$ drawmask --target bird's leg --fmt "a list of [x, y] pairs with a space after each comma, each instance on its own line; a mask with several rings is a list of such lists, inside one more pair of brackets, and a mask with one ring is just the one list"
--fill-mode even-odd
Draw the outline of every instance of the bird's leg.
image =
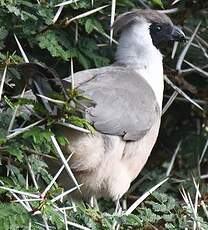
[[77, 211], [76, 205], [73, 199], [72, 198], [70, 199], [72, 207], [74, 212], [78, 212]]
[[115, 214], [119, 214], [122, 210], [121, 204], [120, 203], [120, 199], [118, 198], [115, 202], [116, 206], [114, 214], [115, 212]]
[[90, 201], [89, 203], [92, 208], [94, 208], [94, 200], [93, 196], [91, 196]]
[[95, 208], [99, 210], [99, 208], [96, 197], [95, 196], [91, 196], [90, 201], [90, 206], [93, 208]]
[[[122, 213], [122, 207], [120, 203], [120, 198], [119, 198], [115, 201], [116, 207], [114, 213], [114, 214], [118, 215]], [[114, 230], [118, 230], [120, 228], [120, 224], [116, 218], [113, 223], [112, 228]]]
[[122, 201], [122, 209], [123, 211], [127, 210], [127, 201], [125, 197]]

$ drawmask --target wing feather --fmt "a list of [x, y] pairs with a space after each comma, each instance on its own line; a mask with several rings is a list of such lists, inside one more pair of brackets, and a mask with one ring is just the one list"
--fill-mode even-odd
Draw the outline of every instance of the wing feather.
[[88, 96], [95, 102], [95, 106], [91, 107], [86, 110], [86, 118], [91, 122], [92, 122], [97, 131], [107, 134], [122, 136], [124, 140], [138, 140], [144, 136], [158, 119], [160, 115], [159, 105], [158, 104], [154, 93], [152, 89], [145, 79], [143, 78], [137, 73], [129, 69], [122, 67], [116, 67], [112, 66], [99, 69], [91, 70], [91, 72], [83, 71], [78, 73], [79, 78], [84, 78], [85, 72], [89, 75], [86, 81], [79, 82], [78, 88]]

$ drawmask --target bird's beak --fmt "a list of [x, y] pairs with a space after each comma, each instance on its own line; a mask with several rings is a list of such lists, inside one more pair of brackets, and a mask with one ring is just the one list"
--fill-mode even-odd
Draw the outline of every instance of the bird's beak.
[[186, 41], [186, 37], [182, 30], [178, 27], [177, 26], [173, 26], [172, 32], [171, 35], [171, 40], [175, 41], [182, 42]]

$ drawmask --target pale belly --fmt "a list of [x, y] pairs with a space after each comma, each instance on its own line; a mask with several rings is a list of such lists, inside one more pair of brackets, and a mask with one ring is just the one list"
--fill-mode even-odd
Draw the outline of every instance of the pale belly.
[[[82, 195], [78, 192], [76, 193], [76, 197], [80, 197], [88, 199], [93, 195], [97, 197], [110, 197], [115, 200], [121, 197], [129, 188], [130, 184], [138, 175], [144, 166], [149, 156], [157, 138], [160, 124], [160, 120], [158, 120], [145, 137], [144, 137], [138, 141], [130, 142], [132, 141], [127, 142], [123, 141], [121, 137], [107, 135], [96, 133], [94, 136], [67, 129], [63, 130], [64, 136], [68, 137], [70, 141], [70, 146], [62, 150], [68, 155], [72, 152], [75, 152], [69, 162], [69, 164], [73, 171], [79, 183], [84, 185], [81, 187]], [[68, 189], [75, 186], [66, 172], [65, 171], [59, 179], [60, 184]], [[59, 164], [53, 162], [51, 167], [59, 169], [54, 164]]]

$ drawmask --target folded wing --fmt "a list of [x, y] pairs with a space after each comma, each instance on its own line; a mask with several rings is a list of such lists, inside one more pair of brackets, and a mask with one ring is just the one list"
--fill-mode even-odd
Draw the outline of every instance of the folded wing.
[[144, 136], [149, 131], [160, 115], [160, 111], [153, 90], [145, 80], [137, 73], [126, 68], [122, 67], [116, 68], [112, 66], [97, 72], [89, 79], [79, 85], [79, 89], [83, 91], [87, 95], [94, 101], [96, 105], [87, 109], [86, 112], [86, 118], [91, 122], [92, 122], [97, 131], [107, 134], [113, 135], [122, 136], [124, 140], [138, 140]]

